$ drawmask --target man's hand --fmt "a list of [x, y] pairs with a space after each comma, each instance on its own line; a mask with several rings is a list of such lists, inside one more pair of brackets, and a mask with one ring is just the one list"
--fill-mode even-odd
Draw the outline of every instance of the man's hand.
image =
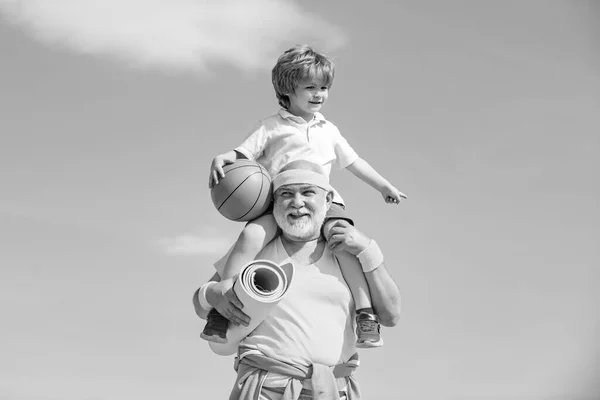
[[340, 219], [328, 232], [329, 237], [327, 239], [328, 245], [332, 252], [347, 251], [356, 256], [368, 246], [371, 239], [362, 233], [346, 221]]
[[209, 287], [206, 293], [206, 297], [209, 304], [215, 308], [219, 313], [235, 325], [241, 325], [248, 326], [250, 321], [250, 317], [240, 310], [244, 307], [233, 290], [234, 278], [230, 278], [219, 282]]
[[209, 176], [209, 188], [212, 188], [219, 183], [219, 180], [224, 178], [225, 174], [222, 168], [226, 165], [232, 164], [236, 159], [236, 155], [234, 151], [231, 151], [226, 153], [216, 156], [213, 160], [211, 164]]
[[382, 196], [387, 204], [399, 204], [401, 200], [406, 199], [407, 199], [407, 196], [391, 185], [386, 185], [381, 191]]

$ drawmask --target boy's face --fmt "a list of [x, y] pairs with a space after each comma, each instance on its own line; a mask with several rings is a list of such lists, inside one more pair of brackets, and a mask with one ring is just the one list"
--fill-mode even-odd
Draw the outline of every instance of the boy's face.
[[324, 80], [316, 78], [302, 81], [296, 87], [295, 92], [289, 95], [290, 104], [288, 110], [291, 113], [301, 117], [308, 121], [312, 120], [314, 114], [320, 110], [327, 100], [328, 97], [329, 87], [325, 85]]

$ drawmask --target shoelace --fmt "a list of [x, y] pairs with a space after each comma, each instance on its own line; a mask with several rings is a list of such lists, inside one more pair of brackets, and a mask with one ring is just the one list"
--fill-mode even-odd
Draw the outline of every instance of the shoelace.
[[359, 324], [359, 329], [363, 332], [368, 332], [366, 333], [375, 332], [379, 332], [379, 325], [377, 322], [373, 321], [361, 321]]
[[228, 328], [229, 320], [223, 316], [214, 309], [212, 309], [207, 316], [207, 320], [209, 323], [214, 329], [226, 331]]

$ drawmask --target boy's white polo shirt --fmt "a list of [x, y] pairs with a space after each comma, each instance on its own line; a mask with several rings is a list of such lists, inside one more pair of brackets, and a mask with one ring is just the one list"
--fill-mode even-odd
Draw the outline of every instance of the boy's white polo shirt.
[[[321, 113], [316, 113], [312, 121], [307, 122], [302, 118], [294, 115], [281, 108], [278, 113], [260, 121], [240, 146], [235, 149], [249, 159], [256, 161], [265, 167], [273, 178], [283, 166], [292, 161], [302, 159], [314, 162], [322, 166], [328, 177], [334, 163], [340, 168], [345, 168], [355, 162], [359, 157], [334, 124], [326, 120]], [[333, 201], [344, 204], [343, 200], [335, 188]]]

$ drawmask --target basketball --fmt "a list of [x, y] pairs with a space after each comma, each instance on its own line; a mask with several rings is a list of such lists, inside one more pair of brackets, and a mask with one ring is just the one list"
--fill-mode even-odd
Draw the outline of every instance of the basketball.
[[228, 219], [235, 221], [250, 221], [262, 215], [268, 208], [271, 202], [271, 178], [266, 169], [259, 164], [253, 161], [244, 159], [240, 159], [231, 164], [224, 166], [223, 169], [225, 176], [218, 181], [220, 182], [211, 189], [211, 199], [218, 212]]

